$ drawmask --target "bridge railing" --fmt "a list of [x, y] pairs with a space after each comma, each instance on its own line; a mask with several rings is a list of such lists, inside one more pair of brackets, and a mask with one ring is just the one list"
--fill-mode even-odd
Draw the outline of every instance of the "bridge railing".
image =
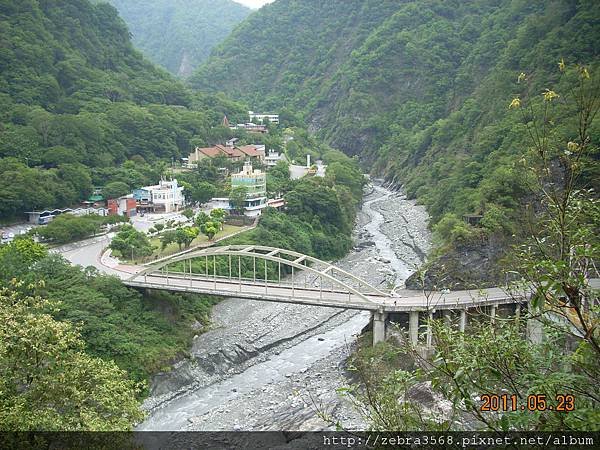
[[298, 290], [318, 292], [321, 298], [324, 291], [334, 295], [342, 293], [357, 297], [364, 302], [372, 302], [367, 295], [375, 295], [385, 297], [391, 295], [370, 285], [359, 278], [329, 263], [296, 252], [265, 246], [238, 246], [212, 247], [176, 257], [148, 267], [130, 279], [139, 281], [142, 276], [146, 281], [148, 276], [162, 276], [168, 281], [169, 276], [183, 277], [187, 279], [222, 281], [227, 280], [240, 284], [247, 284], [271, 286], [290, 286], [294, 296]]

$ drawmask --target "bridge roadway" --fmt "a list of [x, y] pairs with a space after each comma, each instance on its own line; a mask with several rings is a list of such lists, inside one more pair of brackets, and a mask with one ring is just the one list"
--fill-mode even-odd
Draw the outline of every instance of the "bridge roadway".
[[436, 292], [426, 295], [419, 291], [409, 290], [401, 290], [392, 295], [365, 294], [361, 297], [355, 294], [334, 289], [295, 286], [288, 283], [279, 283], [232, 279], [221, 277], [208, 277], [179, 273], [172, 273], [167, 276], [154, 273], [123, 280], [124, 284], [131, 287], [213, 295], [228, 297], [240, 297], [265, 301], [282, 302], [329, 307], [376, 311], [385, 313], [435, 310], [449, 310], [473, 308], [478, 306], [497, 305], [525, 301], [525, 293], [511, 294], [500, 288], [453, 291], [446, 293]]
[[[520, 310], [520, 304], [528, 300], [532, 291], [527, 287], [514, 292], [501, 288], [437, 292], [428, 292], [405, 290], [389, 293], [370, 285], [354, 275], [321, 260], [292, 251], [270, 247], [254, 245], [234, 245], [222, 247], [209, 247], [150, 264], [126, 278], [120, 275], [127, 286], [143, 289], [154, 289], [260, 300], [349, 309], [367, 310], [372, 311], [373, 343], [384, 341], [386, 334], [386, 321], [389, 313], [408, 313], [410, 338], [415, 346], [418, 341], [420, 312], [426, 312], [430, 318], [435, 311], [459, 311], [459, 330], [465, 331], [468, 308], [488, 308], [493, 321], [498, 306], [504, 304], [517, 304], [516, 310]], [[242, 258], [252, 261], [252, 278], [242, 278]], [[259, 279], [257, 275], [266, 277], [268, 263], [276, 266], [277, 280]], [[226, 265], [223, 269], [229, 273], [229, 277], [217, 275], [217, 258], [224, 258]], [[204, 260], [204, 274], [193, 271], [193, 260]], [[315, 278], [307, 283], [308, 276], [301, 280], [293, 275], [299, 271]], [[541, 339], [540, 327], [531, 332], [533, 342]], [[288, 279], [282, 277], [282, 266], [287, 266], [292, 272]], [[593, 279], [590, 284], [595, 290], [600, 287], [599, 279]], [[257, 271], [257, 261], [265, 266], [262, 274]], [[169, 272], [169, 266], [176, 269]], [[444, 313], [448, 318], [452, 313]], [[428, 332], [428, 340], [432, 334]]]

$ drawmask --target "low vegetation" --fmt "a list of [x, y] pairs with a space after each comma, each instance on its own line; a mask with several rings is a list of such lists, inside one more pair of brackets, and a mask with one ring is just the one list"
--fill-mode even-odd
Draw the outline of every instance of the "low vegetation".
[[53, 219], [48, 225], [41, 227], [35, 229], [34, 233], [45, 241], [54, 244], [63, 244], [84, 239], [91, 236], [95, 236], [102, 231], [104, 227], [126, 222], [129, 220], [125, 217], [113, 215], [107, 216], [101, 216], [92, 214], [81, 216], [77, 216], [70, 214], [61, 214]]
[[43, 246], [25, 238], [18, 238], [12, 243], [0, 246], [0, 285], [8, 287], [13, 279], [21, 280], [19, 292], [56, 302], [56, 307], [46, 310], [55, 320], [76, 326], [85, 344], [84, 350], [91, 356], [100, 358], [105, 361], [114, 361], [119, 368], [125, 371], [130, 379], [138, 382], [147, 381], [150, 375], [168, 367], [174, 360], [187, 354], [193, 334], [202, 332], [202, 328], [208, 324], [211, 306], [217, 302], [219, 298], [182, 294], [174, 294], [158, 291], [143, 295], [139, 292], [125, 287], [118, 278], [101, 274], [91, 267], [85, 268], [72, 266], [60, 256], [48, 254]]

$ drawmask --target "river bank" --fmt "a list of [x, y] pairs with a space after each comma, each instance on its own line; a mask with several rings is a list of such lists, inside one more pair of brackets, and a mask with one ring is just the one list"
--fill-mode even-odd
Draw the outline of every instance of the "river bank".
[[[251, 430], [286, 429], [316, 430], [328, 427], [316, 414], [315, 405], [341, 419], [346, 427], [361, 428], [365, 426], [349, 404], [338, 396], [335, 390], [347, 383], [344, 371], [344, 364], [355, 338], [369, 322], [369, 314], [329, 308], [262, 302], [231, 298], [215, 306], [212, 313], [213, 328], [193, 341], [190, 359], [177, 363], [170, 372], [159, 374], [153, 378], [150, 396], [143, 405], [150, 415], [138, 428], [142, 430]], [[365, 196], [355, 229], [356, 246], [351, 253], [335, 264], [375, 285], [387, 288], [400, 287], [429, 249], [425, 210], [399, 193], [375, 184]]]

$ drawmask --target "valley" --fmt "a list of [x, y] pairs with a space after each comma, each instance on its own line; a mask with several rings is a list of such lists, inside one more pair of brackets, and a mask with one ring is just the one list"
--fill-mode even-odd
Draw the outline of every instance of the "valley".
[[[284, 429], [317, 430], [329, 427], [316, 414], [315, 405], [323, 405], [351, 429], [362, 429], [365, 425], [350, 405], [336, 394], [335, 388], [347, 385], [345, 361], [357, 338], [369, 321], [369, 314], [328, 308], [260, 302], [229, 298], [213, 308], [211, 330], [195, 339], [191, 352], [191, 360], [177, 363], [172, 371], [154, 377], [151, 396], [145, 403], [151, 415], [138, 429], [145, 430], [272, 430]], [[427, 216], [423, 208], [406, 199], [402, 194], [377, 185], [369, 187], [355, 227], [358, 248], [335, 264], [361, 277], [377, 286], [400, 285], [430, 247], [427, 229]], [[403, 224], [402, 230], [383, 231], [383, 222]]]

